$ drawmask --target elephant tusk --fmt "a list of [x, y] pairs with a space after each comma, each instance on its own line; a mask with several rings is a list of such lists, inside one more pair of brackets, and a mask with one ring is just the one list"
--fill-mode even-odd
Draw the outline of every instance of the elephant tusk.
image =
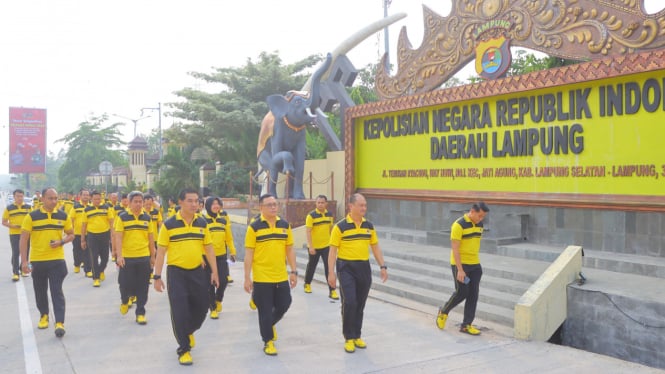
[[[312, 113], [310, 108], [308, 107], [307, 106], [306, 111], [309, 117], [313, 118], [317, 118], [315, 117], [317, 116]], [[318, 111], [321, 109], [317, 108], [317, 112]]]
[[322, 111], [320, 107], [317, 107], [316, 112], [316, 113], [324, 118], [328, 118], [328, 116]]
[[[332, 63], [334, 63], [338, 56], [345, 55], [363, 41], [386, 27], [406, 17], [407, 13], [397, 13], [378, 20], [366, 26], [347, 38], [336, 48], [332, 52]], [[302, 88], [301, 91], [311, 91], [311, 81], [312, 77], [310, 76]], [[324, 81], [327, 77], [329, 72], [322, 75], [321, 80]]]

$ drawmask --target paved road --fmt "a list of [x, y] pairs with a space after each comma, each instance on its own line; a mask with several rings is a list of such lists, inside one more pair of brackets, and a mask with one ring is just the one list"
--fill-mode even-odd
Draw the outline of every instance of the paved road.
[[[314, 282], [312, 295], [302, 293], [302, 282], [294, 289], [292, 307], [277, 327], [279, 339], [276, 344], [280, 355], [271, 357], [263, 355], [256, 312], [247, 308], [248, 295], [241, 289], [242, 263], [233, 265], [231, 271], [236, 282], [228, 288], [220, 320], [208, 319], [196, 335], [197, 344], [192, 353], [195, 365], [182, 368], [177, 361], [175, 340], [171, 330], [167, 296], [151, 290], [147, 307], [148, 325], [140, 326], [134, 322], [133, 308], [125, 317], [119, 313], [119, 292], [117, 288], [117, 272], [113, 265], [107, 272], [107, 278], [100, 288], [93, 288], [91, 280], [70, 271], [64, 285], [67, 300], [66, 335], [61, 339], [55, 338], [52, 325], [47, 331], [35, 328], [38, 317], [30, 277], [13, 284], [10, 279], [8, 231], [3, 226], [0, 230], [0, 262], [4, 264], [0, 272], [0, 373], [164, 373], [168, 372], [291, 373], [368, 373], [372, 372], [403, 373], [522, 373], [621, 372], [642, 373], [662, 371], [574, 349], [547, 344], [517, 341], [498, 332], [482, 321], [477, 321], [485, 330], [479, 338], [458, 333], [452, 324], [459, 323], [459, 315], [453, 314], [445, 331], [440, 331], [434, 327], [434, 316], [372, 299], [367, 304], [363, 334], [369, 348], [352, 354], [344, 353], [341, 333], [340, 304], [327, 299], [325, 285]], [[66, 251], [70, 265], [71, 245], [66, 245]]]

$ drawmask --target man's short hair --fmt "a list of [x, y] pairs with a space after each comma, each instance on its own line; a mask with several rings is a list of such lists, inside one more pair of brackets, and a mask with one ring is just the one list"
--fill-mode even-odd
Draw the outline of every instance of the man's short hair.
[[325, 195], [321, 194], [317, 196], [316, 199], [319, 200], [317, 199], [322, 199], [326, 201], [327, 203], [327, 197]]
[[90, 193], [91, 197], [95, 195], [100, 195], [101, 197], [101, 192], [97, 191], [98, 190], [94, 190]]
[[477, 212], [481, 210], [486, 213], [490, 211], [489, 207], [482, 201], [476, 203], [474, 203], [471, 208], [473, 211]]
[[128, 196], [129, 201], [132, 201], [134, 197], [138, 196], [142, 196], [140, 197], [144, 198], [143, 193], [140, 191], [133, 191], [129, 193]]
[[259, 204], [262, 204], [265, 199], [272, 197], [274, 197], [273, 195], [269, 194], [265, 194], [261, 196], [260, 196], [259, 200]]
[[197, 190], [193, 188], [183, 188], [179, 193], [179, 199], [180, 201], [184, 201], [187, 194], [192, 194], [192, 193], [197, 195], [197, 200], [198, 198], [198, 190]]
[[353, 193], [349, 199], [349, 203], [351, 204], [354, 204], [360, 196], [363, 196], [359, 193]]
[[15, 189], [12, 194], [12, 196], [14, 196], [18, 193], [23, 194], [25, 194], [23, 190], [21, 189]]

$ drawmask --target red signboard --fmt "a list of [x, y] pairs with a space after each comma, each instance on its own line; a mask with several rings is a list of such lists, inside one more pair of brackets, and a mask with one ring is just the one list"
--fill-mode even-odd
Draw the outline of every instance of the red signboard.
[[46, 109], [9, 107], [9, 148], [10, 152], [9, 163], [9, 173], [44, 173], [45, 169], [46, 147]]

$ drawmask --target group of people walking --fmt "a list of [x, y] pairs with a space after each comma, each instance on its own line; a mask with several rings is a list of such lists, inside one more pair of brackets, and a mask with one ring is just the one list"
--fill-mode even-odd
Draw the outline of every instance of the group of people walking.
[[[218, 319], [229, 277], [228, 259], [235, 260], [231, 223], [219, 197], [208, 197], [203, 202], [205, 210], [201, 211], [199, 193], [193, 189], [183, 189], [178, 196], [179, 207], [162, 222], [152, 203], [153, 198], [135, 190], [126, 196], [126, 205], [118, 204], [119, 208], [101, 202], [101, 193], [81, 191], [78, 201], [66, 212], [58, 207], [58, 193], [53, 187], [42, 190], [42, 204], [36, 211], [22, 206], [15, 191], [15, 202], [6, 209], [2, 224], [9, 227], [11, 243], [18, 236], [21, 270], [32, 275], [37, 307], [40, 313], [39, 328], [49, 328], [49, 308], [47, 289], [51, 292], [55, 321], [55, 336], [64, 336], [65, 299], [61, 287], [67, 272], [63, 245], [73, 241], [74, 271], [79, 273], [81, 266], [93, 279], [93, 286], [98, 287], [105, 278], [104, 271], [110, 250], [119, 269], [120, 313], [125, 315], [135, 302], [136, 321], [140, 326], [147, 323], [145, 307], [152, 278], [156, 292], [167, 290], [179, 364], [192, 365], [191, 349], [196, 345], [194, 334], [202, 325], [208, 313], [212, 319]], [[368, 346], [362, 338], [364, 311], [372, 280], [369, 258], [370, 249], [380, 269], [380, 278], [384, 283], [388, 278], [388, 272], [373, 224], [365, 218], [367, 203], [363, 195], [355, 193], [348, 200], [348, 214], [335, 224], [333, 214], [327, 210], [327, 198], [321, 194], [316, 200], [316, 208], [307, 215], [305, 224], [309, 257], [303, 288], [305, 293], [312, 293], [311, 284], [318, 261], [322, 258], [330, 299], [341, 300], [344, 351], [351, 353]], [[258, 312], [259, 331], [265, 355], [276, 355], [277, 325], [292, 304], [291, 291], [299, 281], [290, 223], [278, 215], [279, 206], [275, 197], [268, 194], [259, 198], [259, 213], [248, 225], [245, 237], [244, 286]], [[453, 224], [451, 238], [451, 262], [456, 291], [437, 314], [436, 325], [443, 330], [449, 311], [466, 298], [464, 321], [460, 331], [475, 335], [481, 333], [472, 325], [482, 271], [478, 257], [483, 218], [489, 210], [484, 203], [479, 203]], [[12, 256], [12, 266], [19, 261]], [[28, 242], [32, 250], [28, 258]]]

